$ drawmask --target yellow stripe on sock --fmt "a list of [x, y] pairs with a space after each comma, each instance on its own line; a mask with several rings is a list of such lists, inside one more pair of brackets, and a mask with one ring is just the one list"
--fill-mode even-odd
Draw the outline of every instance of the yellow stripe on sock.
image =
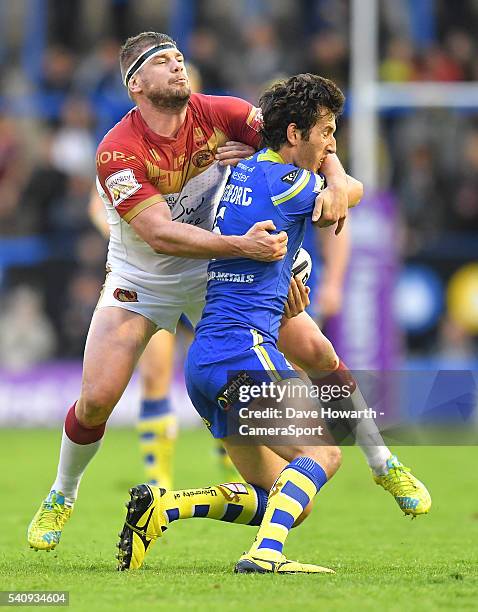
[[306, 493], [309, 498], [313, 498], [317, 491], [315, 484], [306, 476], [296, 470], [292, 468], [286, 468], [281, 474], [281, 479], [284, 483], [288, 480], [292, 482]]

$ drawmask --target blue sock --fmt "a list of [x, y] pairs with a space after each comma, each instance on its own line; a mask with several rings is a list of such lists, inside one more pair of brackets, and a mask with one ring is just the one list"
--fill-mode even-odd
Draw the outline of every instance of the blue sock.
[[149, 419], [169, 415], [172, 411], [171, 404], [170, 400], [168, 396], [160, 399], [143, 399], [141, 403], [139, 417], [141, 419]]

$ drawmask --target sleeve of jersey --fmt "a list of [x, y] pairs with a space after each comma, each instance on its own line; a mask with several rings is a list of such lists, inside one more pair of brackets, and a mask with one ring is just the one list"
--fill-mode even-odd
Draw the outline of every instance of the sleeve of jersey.
[[322, 174], [318, 174], [290, 165], [283, 165], [277, 164], [270, 168], [268, 175], [268, 179], [272, 202], [282, 216], [290, 219], [307, 217], [311, 215], [315, 204], [315, 197], [326, 187], [325, 178]]
[[108, 198], [124, 221], [129, 223], [134, 217], [147, 208], [155, 204], [163, 201], [161, 194], [151, 183], [148, 178], [144, 162], [137, 153], [117, 143], [106, 142], [99, 145], [96, 159], [98, 179]]
[[261, 142], [262, 114], [261, 109], [254, 106], [248, 102], [239, 98], [228, 96], [209, 96], [211, 113], [213, 119], [218, 128], [222, 130], [230, 140], [241, 142], [258, 149]]

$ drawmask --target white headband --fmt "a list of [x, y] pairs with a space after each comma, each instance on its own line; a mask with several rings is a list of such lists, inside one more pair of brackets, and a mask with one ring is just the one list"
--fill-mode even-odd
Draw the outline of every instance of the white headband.
[[124, 77], [124, 84], [127, 88], [130, 79], [146, 62], [155, 57], [171, 50], [178, 50], [175, 44], [171, 42], [166, 42], [155, 46], [149, 49], [140, 55], [129, 67], [126, 71]]

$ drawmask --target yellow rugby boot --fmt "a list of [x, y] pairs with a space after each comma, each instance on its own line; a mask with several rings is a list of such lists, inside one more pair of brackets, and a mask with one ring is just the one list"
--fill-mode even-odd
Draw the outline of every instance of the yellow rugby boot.
[[30, 547], [36, 550], [42, 550], [49, 551], [54, 549], [59, 542], [64, 525], [70, 517], [74, 507], [66, 505], [63, 493], [59, 491], [52, 490], [43, 502], [35, 515], [28, 528], [27, 536]]
[[158, 487], [146, 484], [141, 484], [130, 489], [130, 501], [126, 502], [127, 512], [123, 529], [119, 535], [120, 539], [117, 545], [119, 552], [117, 556], [118, 562], [118, 570], [139, 569], [143, 563], [146, 553], [156, 539], [160, 537], [167, 528], [167, 519], [161, 508], [161, 498], [166, 491]]
[[325, 567], [288, 560], [284, 555], [279, 555], [275, 558], [269, 558], [259, 554], [257, 550], [250, 553], [246, 553], [241, 556], [234, 569], [234, 573], [266, 573], [289, 574], [307, 573], [308, 574], [320, 573], [335, 574], [334, 570]]
[[405, 514], [414, 517], [419, 515], [428, 513], [431, 507], [431, 497], [424, 484], [411, 474], [410, 468], [406, 467], [393, 455], [387, 461], [387, 472], [383, 475], [373, 475], [375, 482], [381, 486], [393, 496], [401, 509]]

